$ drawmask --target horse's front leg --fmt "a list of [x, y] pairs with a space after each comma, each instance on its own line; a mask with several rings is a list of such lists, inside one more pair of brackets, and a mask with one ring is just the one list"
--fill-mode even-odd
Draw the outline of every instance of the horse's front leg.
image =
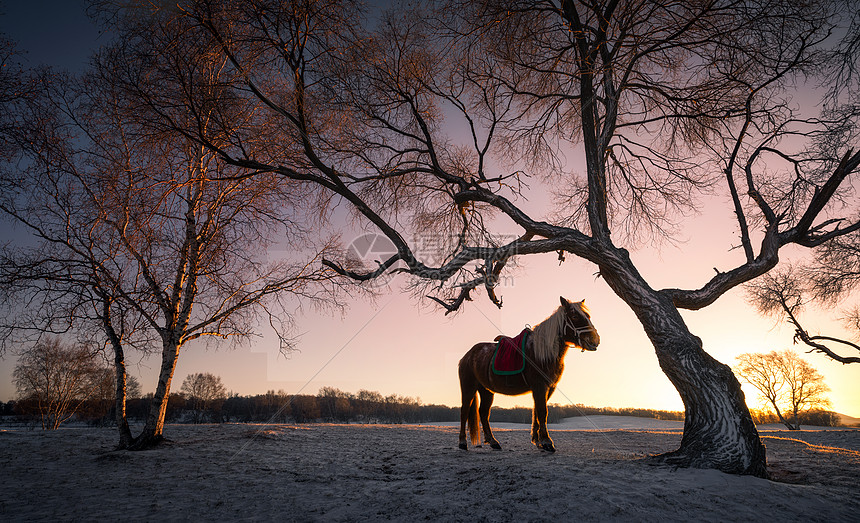
[[532, 440], [535, 445], [544, 450], [551, 452], [555, 452], [554, 444], [547, 431], [547, 389], [532, 390], [534, 402], [533, 419], [533, 431]]

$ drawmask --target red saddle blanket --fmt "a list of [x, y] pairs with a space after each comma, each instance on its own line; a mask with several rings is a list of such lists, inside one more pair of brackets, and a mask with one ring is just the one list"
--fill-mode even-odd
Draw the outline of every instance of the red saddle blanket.
[[495, 374], [500, 375], [509, 375], [521, 373], [525, 367], [525, 363], [524, 350], [527, 338], [532, 331], [526, 327], [520, 334], [513, 338], [502, 336], [496, 336], [497, 345], [492, 362], [492, 369]]

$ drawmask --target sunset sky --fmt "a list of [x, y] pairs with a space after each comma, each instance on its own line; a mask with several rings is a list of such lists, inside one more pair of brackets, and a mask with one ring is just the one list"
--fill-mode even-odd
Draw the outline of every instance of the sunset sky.
[[[555, 310], [560, 295], [572, 300], [585, 299], [602, 340], [596, 353], [569, 352], [565, 372], [551, 403], [683, 410], [680, 398], [658, 366], [653, 349], [630, 309], [595, 274], [598, 268], [571, 255], [560, 266], [555, 254], [521, 258], [522, 267], [507, 274], [498, 291], [505, 305], [499, 310], [480, 292], [459, 314], [446, 316], [431, 301], [418, 302], [402, 291], [405, 276], [399, 276], [370, 303], [363, 299], [350, 302], [345, 314], [307, 309], [298, 316], [299, 350], [287, 358], [279, 355], [275, 338], [267, 335], [248, 346], [232, 350], [194, 342], [183, 347], [172, 388], [176, 392], [184, 377], [191, 372], [210, 372], [221, 376], [226, 388], [243, 395], [281, 389], [289, 393], [315, 394], [321, 386], [333, 386], [352, 393], [364, 389], [420, 398], [421, 402], [460, 405], [456, 362], [475, 342], [492, 340], [499, 333], [515, 335], [527, 324], [534, 326]], [[644, 246], [631, 255], [652, 287], [699, 288], [718, 270], [732, 269], [742, 259], [733, 218], [729, 203], [716, 198], [703, 204], [700, 214], [683, 218], [684, 230], [677, 245]], [[27, 65], [45, 64], [79, 71], [90, 51], [104, 41], [76, 1], [0, 1], [0, 30], [26, 50]], [[793, 328], [759, 316], [745, 301], [744, 290], [736, 288], [702, 311], [682, 311], [692, 332], [703, 339], [706, 352], [730, 366], [738, 354], [791, 348]], [[834, 411], [860, 418], [860, 365], [842, 365], [819, 354], [802, 355], [825, 376]], [[810, 332], [850, 338], [838, 321], [838, 312], [809, 310], [801, 317]], [[139, 377], [145, 393], [155, 389], [159, 358], [129, 355], [130, 372]], [[15, 393], [11, 376], [16, 360], [11, 352], [0, 360], [0, 400], [13, 399]], [[531, 405], [530, 397], [496, 397], [496, 406]], [[757, 395], [745, 385], [749, 407], [758, 407]], [[795, 259], [802, 251], [786, 249], [781, 260]], [[526, 204], [529, 209], [541, 209], [547, 202], [533, 199]], [[4, 243], [15, 237], [5, 224], [0, 240]], [[364, 233], [344, 233], [345, 242]]]

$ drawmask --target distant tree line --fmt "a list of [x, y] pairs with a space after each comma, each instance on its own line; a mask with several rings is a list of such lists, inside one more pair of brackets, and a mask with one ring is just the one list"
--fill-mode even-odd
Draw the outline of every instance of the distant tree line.
[[[375, 391], [361, 390], [354, 394], [331, 387], [322, 387], [316, 395], [293, 394], [271, 390], [263, 394], [242, 396], [233, 394], [208, 399], [203, 407], [200, 399], [183, 392], [171, 395], [165, 418], [168, 423], [395, 423], [457, 422], [460, 416], [460, 408], [434, 404], [422, 404], [419, 399], [395, 394], [385, 396]], [[549, 410], [548, 423], [557, 423], [566, 418], [603, 415], [639, 417], [666, 420], [683, 421], [684, 412], [637, 408], [592, 407], [580, 404], [572, 405], [552, 404]], [[113, 404], [97, 399], [83, 401], [74, 418], [95, 426], [108, 426], [114, 423]], [[0, 415], [9, 420], [38, 423], [38, 414], [26, 400], [0, 402]], [[526, 407], [501, 408], [493, 407], [492, 421], [527, 424], [531, 422], [531, 409]], [[823, 410], [813, 410], [800, 414], [801, 425], [839, 426], [838, 414]], [[130, 420], [143, 421], [150, 409], [152, 393], [141, 397], [128, 398], [127, 415]], [[765, 410], [752, 410], [753, 420], [758, 424], [779, 423], [779, 419], [772, 413]]]
[[[797, 427], [805, 425], [814, 426], [834, 427], [842, 425], [840, 418], [836, 413], [828, 410], [818, 409], [813, 409], [797, 414]], [[753, 420], [757, 425], [768, 424], [785, 424], [776, 413], [767, 409], [751, 409], [751, 415]]]

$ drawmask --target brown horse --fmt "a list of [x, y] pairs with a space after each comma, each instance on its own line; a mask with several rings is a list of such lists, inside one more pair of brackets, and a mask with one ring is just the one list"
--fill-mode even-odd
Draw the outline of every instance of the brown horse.
[[[476, 446], [478, 433], [477, 420], [479, 412], [485, 440], [493, 449], [501, 449], [499, 442], [494, 438], [489, 423], [489, 415], [495, 393], [510, 395], [520, 395], [531, 391], [534, 401], [531, 435], [532, 443], [544, 450], [554, 452], [555, 448], [546, 428], [547, 414], [547, 403], [562, 375], [564, 358], [568, 349], [572, 346], [580, 347], [583, 351], [595, 351], [600, 339], [583, 301], [572, 303], [561, 297], [561, 306], [545, 320], [536, 326], [526, 340], [524, 349], [525, 367], [521, 373], [512, 375], [496, 375], [491, 367], [496, 345], [492, 342], [481, 342], [472, 347], [459, 362], [459, 371], [462, 399], [459, 448], [467, 450], [466, 427], [468, 423], [471, 442]], [[476, 396], [480, 394], [480, 410]]]

